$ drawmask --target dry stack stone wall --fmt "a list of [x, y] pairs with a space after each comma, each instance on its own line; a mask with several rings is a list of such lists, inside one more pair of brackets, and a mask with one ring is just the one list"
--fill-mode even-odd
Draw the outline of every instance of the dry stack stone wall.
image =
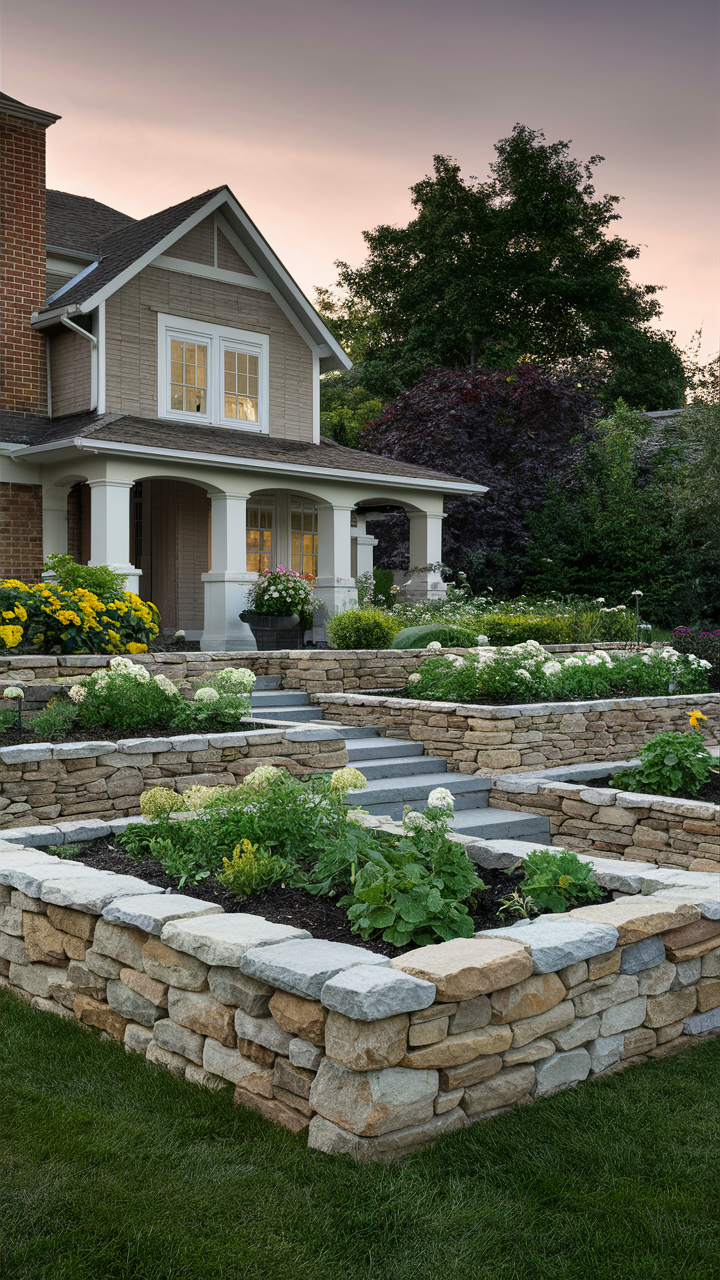
[[140, 814], [140, 794], [150, 787], [161, 786], [182, 792], [193, 786], [235, 785], [261, 763], [284, 767], [296, 776], [344, 767], [349, 760], [344, 742], [332, 728], [316, 726], [222, 733], [178, 735], [172, 737], [55, 744], [36, 744], [0, 748], [0, 829], [55, 822], [59, 819], [119, 819]]
[[367, 949], [312, 939], [305, 931], [245, 914], [223, 914], [220, 907], [40, 852], [0, 844], [0, 963], [2, 984], [35, 1008], [99, 1028], [154, 1065], [210, 1089], [234, 1088], [234, 1101], [295, 1132], [307, 1131], [309, 1145], [329, 1154], [347, 1154], [360, 1161], [386, 1161], [423, 1147], [438, 1137], [586, 1080], [673, 1053], [718, 1030], [720, 1021], [720, 901], [697, 875], [697, 890], [625, 895], [609, 904], [415, 950], [392, 961]]

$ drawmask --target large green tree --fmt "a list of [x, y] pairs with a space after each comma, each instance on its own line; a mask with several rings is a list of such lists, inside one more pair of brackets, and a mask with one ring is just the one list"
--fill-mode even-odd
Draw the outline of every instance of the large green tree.
[[671, 335], [650, 327], [661, 311], [656, 286], [633, 283], [628, 267], [640, 250], [610, 231], [620, 197], [595, 194], [593, 171], [603, 158], [595, 155], [583, 163], [571, 157], [569, 142], [546, 143], [542, 133], [517, 124], [510, 136], [496, 143], [497, 158], [486, 181], [461, 178], [459, 165], [444, 155], [434, 157], [434, 173], [411, 187], [415, 215], [405, 227], [383, 225], [364, 233], [369, 255], [359, 268], [338, 262], [340, 298], [321, 290], [317, 305], [362, 367], [361, 380], [370, 393], [388, 398], [412, 386], [427, 366], [503, 368], [527, 359], [554, 371], [584, 358], [601, 367], [607, 400], [623, 395], [632, 406], [664, 410], [682, 405], [685, 379], [681, 357]]

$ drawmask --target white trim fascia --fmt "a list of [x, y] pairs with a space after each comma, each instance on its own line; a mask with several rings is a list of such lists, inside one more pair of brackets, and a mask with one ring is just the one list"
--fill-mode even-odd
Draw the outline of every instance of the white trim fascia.
[[63, 295], [72, 287], [98, 267], [98, 260], [95, 260], [80, 271], [51, 295], [48, 301], [52, 302]]
[[[234, 431], [247, 431], [256, 434], [269, 435], [269, 335], [254, 331], [247, 331], [233, 326], [193, 320], [165, 313], [158, 313], [158, 417], [164, 421], [194, 423], [217, 426]], [[208, 344], [207, 414], [201, 418], [197, 415], [175, 411], [168, 408], [168, 335], [174, 335], [182, 339], [196, 338]], [[225, 345], [248, 349], [259, 358], [258, 423], [227, 419], [221, 413], [222, 395], [222, 352]]]
[[278, 462], [270, 460], [237, 457], [223, 454], [218, 455], [191, 451], [181, 451], [155, 446], [148, 446], [102, 440], [98, 438], [77, 436], [42, 445], [23, 447], [13, 452], [13, 457], [30, 457], [53, 450], [73, 447], [81, 451], [107, 454], [141, 455], [151, 458], [170, 459], [179, 463], [188, 462], [222, 468], [297, 474], [302, 477], [311, 476], [318, 482], [326, 478], [368, 482], [378, 485], [419, 489], [460, 495], [486, 493], [488, 487], [470, 482], [450, 482], [418, 477], [395, 476], [384, 473], [368, 473], [348, 470]]
[[320, 355], [314, 350], [312, 360], [313, 360], [312, 381], [312, 404], [313, 444], [319, 445], [321, 429], [320, 420]]
[[161, 255], [148, 265], [179, 273], [224, 282], [243, 287], [257, 289], [266, 292], [272, 292], [269, 282], [262, 281], [255, 276], [249, 276], [219, 268], [182, 259], [173, 258], [166, 255]]
[[106, 394], [106, 325], [105, 302], [100, 302], [93, 318], [94, 323], [93, 327], [97, 338], [97, 413], [102, 416], [105, 412]]

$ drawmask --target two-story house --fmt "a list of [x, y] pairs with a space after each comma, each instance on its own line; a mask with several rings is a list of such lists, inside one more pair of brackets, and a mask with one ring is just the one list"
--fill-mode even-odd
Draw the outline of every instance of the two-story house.
[[456, 477], [339, 446], [320, 436], [319, 398], [321, 373], [351, 368], [349, 359], [229, 188], [219, 186], [139, 221], [88, 198], [45, 189], [45, 133], [59, 117], [0, 95], [3, 170], [2, 413], [0, 420], [1, 574], [37, 581], [48, 553], [69, 551], [82, 563], [107, 564], [125, 573], [128, 588], [157, 603], [166, 629], [181, 628], [206, 650], [231, 650], [245, 645], [239, 617], [250, 585], [263, 568], [280, 564], [317, 576], [316, 592], [330, 615], [356, 601], [356, 576], [372, 568], [373, 540], [364, 529], [366, 511], [401, 507], [409, 514], [412, 592], [434, 598], [444, 590], [439, 573], [444, 494], [482, 493], [482, 487]]

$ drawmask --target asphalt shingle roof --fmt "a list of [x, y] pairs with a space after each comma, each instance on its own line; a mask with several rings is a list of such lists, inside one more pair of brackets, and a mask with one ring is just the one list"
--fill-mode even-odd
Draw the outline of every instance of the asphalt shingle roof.
[[135, 224], [136, 220], [130, 216], [90, 198], [60, 191], [48, 189], [46, 193], [46, 241], [49, 246], [95, 255], [101, 252], [100, 246], [104, 238], [116, 231]]
[[99, 417], [91, 412], [58, 419], [31, 418], [4, 411], [0, 416], [0, 441], [22, 445], [41, 445], [81, 436], [105, 441], [168, 449], [178, 453], [198, 453], [245, 458], [259, 463], [270, 461], [313, 468], [351, 471], [417, 479], [473, 483], [456, 476], [339, 445], [325, 438], [317, 445], [224, 428], [144, 419], [130, 415], [106, 415]]

